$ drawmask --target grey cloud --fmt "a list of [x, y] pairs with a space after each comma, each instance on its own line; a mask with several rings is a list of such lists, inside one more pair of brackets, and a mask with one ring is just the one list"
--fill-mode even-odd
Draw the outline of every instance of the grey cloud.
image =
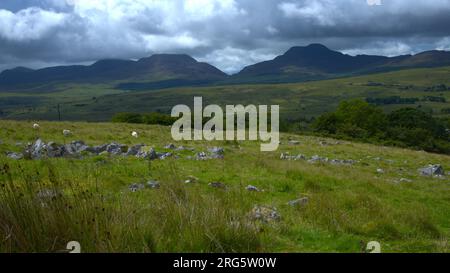
[[36, 67], [58, 64], [86, 63], [105, 58], [138, 58], [157, 53], [187, 53], [203, 61], [207, 61], [230, 73], [236, 72], [246, 65], [272, 58], [292, 46], [313, 43], [322, 43], [332, 48], [352, 54], [366, 53], [388, 55], [408, 54], [431, 49], [449, 49], [450, 33], [450, 0], [418, 0], [413, 2], [406, 0], [382, 0], [383, 6], [369, 6], [365, 0], [344, 0], [340, 1], [324, 0], [184, 0], [158, 1], [134, 0], [1, 0], [0, 5], [0, 69], [24, 65]]

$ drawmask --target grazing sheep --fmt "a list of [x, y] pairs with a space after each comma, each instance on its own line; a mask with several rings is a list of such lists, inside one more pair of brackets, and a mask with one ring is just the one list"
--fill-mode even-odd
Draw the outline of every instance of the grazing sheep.
[[138, 138], [139, 137], [138, 133], [134, 131], [133, 131], [131, 135], [133, 136], [131, 137]]
[[63, 130], [63, 135], [67, 137], [72, 135], [72, 132], [69, 130]]
[[33, 129], [37, 129], [36, 130], [40, 128], [40, 125], [36, 123], [34, 124], [33, 125]]

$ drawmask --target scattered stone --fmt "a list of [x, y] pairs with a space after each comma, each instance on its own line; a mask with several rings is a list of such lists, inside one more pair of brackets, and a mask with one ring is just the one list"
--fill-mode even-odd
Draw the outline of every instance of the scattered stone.
[[143, 144], [139, 144], [137, 145], [133, 145], [135, 146], [130, 147], [126, 153], [126, 156], [136, 156], [144, 145]]
[[116, 155], [120, 155], [127, 152], [128, 150], [128, 146], [122, 144], [112, 143], [106, 147], [106, 151], [111, 154]]
[[266, 223], [268, 223], [281, 220], [281, 217], [276, 208], [269, 207], [263, 206], [255, 206], [252, 210], [251, 215], [250, 215], [253, 220], [257, 220]]
[[189, 184], [196, 183], [200, 180], [199, 179], [193, 176], [189, 176], [185, 181], [185, 184]]
[[212, 154], [218, 154], [223, 155], [224, 153], [224, 149], [220, 147], [215, 147], [208, 149], [208, 153], [209, 152]]
[[205, 160], [209, 159], [207, 154], [205, 152], [201, 152], [196, 154], [196, 159], [199, 160]]
[[141, 149], [136, 156], [136, 157], [149, 160], [153, 160], [158, 159], [158, 156], [154, 148], [151, 148], [147, 151], [146, 147], [142, 147]]
[[255, 186], [250, 185], [249, 184], [246, 188], [247, 191], [256, 192], [261, 192], [261, 190]]
[[42, 199], [40, 200], [45, 200], [52, 199], [52, 200], [62, 196], [62, 194], [60, 191], [53, 189], [44, 189], [42, 190], [41, 190], [36, 194], [37, 198]]
[[36, 141], [29, 149], [30, 154], [33, 159], [39, 159], [44, 155], [45, 151], [45, 146], [44, 142], [40, 139], [37, 139]]
[[309, 198], [308, 197], [304, 197], [299, 199], [293, 200], [288, 202], [288, 205], [293, 207], [302, 206], [306, 206], [308, 204], [309, 200]]
[[54, 142], [49, 142], [46, 147], [47, 151], [47, 156], [51, 158], [62, 157], [65, 155], [66, 150], [64, 146], [60, 146]]
[[280, 157], [281, 160], [297, 161], [302, 160], [307, 160], [306, 156], [305, 156], [301, 154], [294, 156], [289, 155], [289, 153], [282, 153]]
[[92, 149], [90, 147], [86, 145], [83, 141], [74, 141], [69, 144], [68, 144], [63, 147], [56, 147], [56, 144], [52, 144], [55, 151], [58, 151], [62, 153], [58, 156], [64, 156], [65, 153], [68, 153], [68, 155], [74, 155], [79, 154], [83, 152], [88, 152]]
[[171, 143], [171, 144], [166, 145], [164, 148], [167, 149], [175, 150], [176, 148], [176, 146], [175, 145]]
[[413, 181], [411, 179], [403, 178], [402, 178], [398, 181], [401, 183], [406, 183], [404, 182], [408, 183], [411, 183]]
[[337, 165], [345, 165], [349, 166], [353, 165], [357, 163], [355, 160], [344, 160], [334, 159], [330, 161], [330, 164]]
[[67, 137], [72, 135], [72, 132], [69, 130], [63, 130], [63, 134], [66, 138]]
[[145, 189], [145, 185], [140, 183], [135, 183], [129, 186], [129, 190], [132, 192], [137, 192], [142, 190]]
[[379, 174], [384, 174], [385, 172], [383, 169], [379, 168], [377, 170], [378, 175]]
[[7, 152], [7, 157], [11, 159], [18, 160], [20, 160], [24, 158], [24, 155], [21, 153], [9, 152], [8, 154]]
[[182, 146], [177, 147], [175, 150], [178, 151], [184, 151], [188, 150], [192, 151], [195, 149], [191, 148], [189, 148]]
[[108, 144], [102, 144], [104, 145], [95, 146], [90, 149], [92, 153], [98, 154], [99, 155], [104, 152], [106, 152], [106, 150], [108, 146]]
[[157, 153], [157, 157], [161, 160], [164, 160], [165, 159], [173, 156], [173, 154], [169, 152], [170, 153]]
[[308, 163], [314, 164], [315, 163], [321, 163], [321, 162], [325, 163], [329, 162], [329, 159], [327, 158], [323, 158], [317, 155], [314, 155], [309, 161], [308, 159]]
[[226, 185], [220, 182], [213, 182], [209, 183], [209, 186], [216, 188], [222, 189], [226, 189]]
[[347, 160], [333, 159], [331, 160], [328, 158], [321, 157], [317, 155], [312, 156], [309, 160], [306, 156], [299, 154], [301, 155], [292, 156], [288, 153], [282, 153], [280, 157], [281, 160], [288, 160], [292, 161], [305, 160], [312, 164], [317, 163], [329, 163], [333, 165], [353, 165], [357, 163], [357, 161], [353, 160]]
[[428, 165], [430, 166], [420, 169], [419, 170], [420, 174], [424, 176], [445, 176], [445, 172], [442, 166], [440, 165]]
[[291, 140], [287, 143], [292, 146], [299, 145], [300, 145], [300, 141], [295, 140]]
[[148, 188], [155, 189], [159, 189], [160, 187], [160, 183], [157, 181], [148, 181], [146, 185]]

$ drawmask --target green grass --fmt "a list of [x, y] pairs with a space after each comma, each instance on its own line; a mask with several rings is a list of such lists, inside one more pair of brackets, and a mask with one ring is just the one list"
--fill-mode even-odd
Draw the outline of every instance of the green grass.
[[[220, 146], [225, 148], [225, 160], [197, 161], [186, 159], [193, 152], [181, 152], [179, 159], [148, 161], [132, 158], [101, 156], [90, 156], [83, 159], [52, 159], [29, 161], [14, 161], [3, 155], [8, 151], [21, 151], [16, 142], [28, 143], [39, 137], [47, 141], [66, 143], [73, 140], [84, 140], [90, 145], [108, 143], [114, 141], [126, 144], [146, 143], [161, 151], [171, 141], [170, 128], [157, 126], [103, 123], [64, 123], [40, 122], [41, 128], [38, 132], [31, 128], [32, 122], [0, 121], [0, 245], [1, 252], [52, 252], [62, 250], [69, 241], [81, 241], [82, 251], [95, 252], [354, 252], [361, 252], [368, 241], [380, 241], [383, 252], [450, 252], [450, 184], [448, 178], [444, 180], [419, 176], [417, 169], [429, 164], [442, 164], [446, 170], [450, 170], [450, 157], [422, 152], [346, 142], [296, 135], [282, 135], [282, 142], [286, 144], [289, 138], [299, 140], [301, 144], [297, 146], [282, 145], [276, 153], [260, 153], [258, 142], [186, 142], [174, 143], [204, 151], [207, 147]], [[350, 166], [335, 166], [327, 164], [310, 164], [304, 161], [283, 161], [279, 159], [281, 151], [310, 156], [317, 155], [331, 158], [360, 160], [357, 164]], [[276, 206], [281, 216], [281, 221], [267, 224], [251, 221], [249, 214], [255, 205]], [[161, 189], [132, 193], [127, 189], [130, 184], [143, 182], [153, 179], [161, 181]], [[35, 196], [39, 190], [55, 188], [64, 193], [59, 197], [44, 202]], [[287, 202], [305, 196], [309, 197], [309, 203], [304, 207], [295, 208], [288, 206]], [[207, 183], [219, 180], [228, 186], [227, 191], [211, 188]], [[183, 184], [184, 180], [191, 175], [200, 179], [197, 184]], [[264, 192], [246, 192], [245, 187], [250, 184], [259, 187]], [[70, 129], [75, 134], [71, 137], [63, 138], [62, 129]], [[141, 134], [139, 139], [130, 138], [130, 133], [135, 129]], [[396, 183], [401, 178], [412, 179], [410, 183]], [[386, 174], [377, 174], [377, 168], [382, 168]], [[331, 145], [320, 145], [324, 140]]]
[[[389, 112], [406, 106], [419, 107], [438, 116], [449, 116], [442, 113], [441, 109], [450, 108], [450, 91], [442, 92], [425, 92], [425, 88], [439, 84], [450, 86], [450, 67], [414, 69], [400, 71], [337, 79], [287, 84], [226, 85], [222, 86], [198, 87], [190, 87], [132, 92], [125, 92], [114, 89], [115, 83], [100, 85], [63, 85], [56, 89], [60, 91], [44, 92], [12, 93], [0, 93], [0, 105], [4, 114], [0, 117], [14, 119], [39, 119], [54, 120], [58, 118], [56, 107], [57, 103], [62, 103], [62, 118], [66, 120], [109, 121], [116, 112], [144, 112], [161, 111], [169, 113], [173, 106], [181, 103], [193, 105], [193, 96], [203, 96], [205, 104], [279, 104], [282, 116], [292, 118], [307, 118], [316, 117], [325, 112], [334, 110], [341, 101], [356, 98], [364, 99], [368, 97], [380, 98], [384, 97], [397, 96], [404, 98], [417, 98], [421, 99], [425, 96], [441, 96], [447, 99], [446, 103], [420, 101], [413, 105], [387, 105], [382, 107]], [[369, 82], [383, 83], [383, 86], [367, 86]], [[408, 91], [401, 88], [406, 86], [412, 86]], [[7, 99], [15, 98], [13, 102]]]

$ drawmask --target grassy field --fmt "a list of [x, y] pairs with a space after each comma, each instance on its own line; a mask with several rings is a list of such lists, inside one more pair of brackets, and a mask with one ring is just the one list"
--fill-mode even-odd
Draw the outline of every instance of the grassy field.
[[[450, 108], [450, 90], [442, 91], [426, 92], [425, 90], [436, 85], [443, 84], [450, 86], [450, 67], [443, 68], [415, 69], [346, 78], [303, 83], [281, 84], [235, 85], [183, 88], [128, 92], [113, 88], [117, 83], [106, 85], [60, 85], [53, 91], [45, 92], [45, 86], [34, 92], [30, 91], [25, 93], [0, 93], [0, 118], [19, 119], [35, 119], [58, 120], [57, 106], [59, 102], [63, 120], [109, 121], [116, 112], [145, 112], [160, 111], [169, 113], [173, 106], [180, 104], [193, 105], [193, 96], [202, 96], [205, 104], [276, 104], [280, 105], [283, 118], [310, 118], [335, 109], [340, 101], [356, 98], [382, 98], [396, 96], [403, 98], [416, 98], [420, 100], [413, 105], [397, 104], [383, 106], [386, 111], [390, 111], [404, 107], [418, 107], [437, 116], [449, 116], [441, 110]], [[421, 101], [427, 96], [446, 98], [446, 102]]]
[[[296, 135], [282, 135], [282, 144], [276, 153], [260, 153], [258, 142], [182, 142], [173, 144], [195, 148], [195, 152], [189, 151], [176, 152], [180, 157], [150, 161], [129, 157], [103, 155], [72, 159], [13, 160], [6, 157], [6, 152], [21, 151], [23, 145], [38, 138], [63, 144], [75, 140], [83, 140], [90, 145], [118, 142], [128, 145], [142, 143], [155, 147], [157, 151], [164, 151], [164, 146], [171, 142], [170, 127], [103, 123], [68, 123], [40, 122], [41, 129], [34, 130], [30, 122], [0, 121], [0, 252], [55, 252], [64, 250], [68, 241], [79, 241], [84, 252], [363, 252], [368, 241], [380, 241], [383, 252], [450, 252], [450, 180], [419, 176], [418, 169], [429, 164], [440, 164], [448, 171], [450, 167], [450, 156]], [[280, 159], [281, 152], [288, 152], [292, 155], [303, 154], [309, 157], [316, 155], [333, 159], [352, 159], [358, 162], [350, 166], [325, 163], [312, 164], [305, 161], [285, 161]], [[261, 222], [250, 217], [253, 208], [258, 205], [276, 208], [280, 216], [279, 221]], [[214, 145], [225, 148], [225, 158], [202, 161], [187, 158]], [[131, 192], [128, 187], [134, 183], [144, 183], [150, 180], [160, 181], [161, 188]], [[51, 189], [62, 193], [47, 200], [37, 197], [38, 192]], [[304, 206], [291, 207], [287, 202], [306, 196], [308, 201]], [[209, 182], [221, 182], [227, 186], [226, 190], [209, 187]], [[250, 184], [264, 191], [251, 193], [244, 188]], [[198, 183], [184, 184], [190, 175], [198, 178]], [[65, 138], [62, 134], [63, 129], [72, 130], [73, 136]], [[140, 133], [139, 139], [132, 138], [129, 133], [134, 130]], [[299, 140], [299, 145], [287, 145], [289, 140]], [[349, 80], [338, 80], [343, 84]], [[317, 83], [305, 84], [310, 87]]]

